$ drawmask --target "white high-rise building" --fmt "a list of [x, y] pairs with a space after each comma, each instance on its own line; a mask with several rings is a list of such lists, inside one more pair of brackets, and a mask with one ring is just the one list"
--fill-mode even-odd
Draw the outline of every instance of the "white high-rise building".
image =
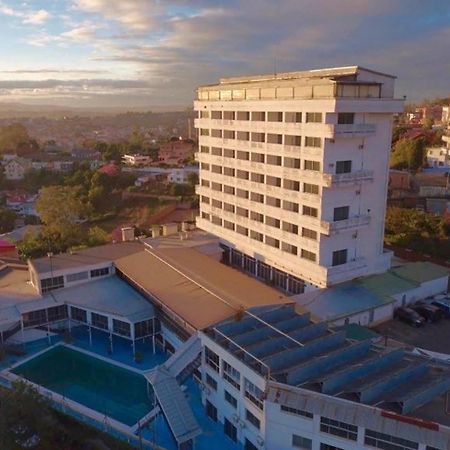
[[394, 99], [394, 77], [356, 66], [247, 77], [223, 78], [219, 84], [199, 87], [195, 108], [198, 114], [195, 124], [199, 132], [199, 145], [200, 183], [197, 190], [200, 197], [200, 215], [197, 222], [198, 227], [221, 237], [225, 260], [289, 292], [300, 293], [306, 288], [314, 286], [325, 287], [361, 276], [385, 271], [390, 265], [391, 253], [383, 250], [383, 241], [390, 147], [393, 114], [403, 111], [403, 100]]

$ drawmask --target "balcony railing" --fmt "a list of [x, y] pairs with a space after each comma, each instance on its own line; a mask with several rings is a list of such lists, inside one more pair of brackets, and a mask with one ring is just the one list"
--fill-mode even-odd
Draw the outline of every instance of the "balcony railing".
[[322, 221], [321, 223], [322, 229], [326, 230], [327, 234], [332, 234], [338, 232], [338, 231], [355, 230], [364, 226], [367, 226], [370, 222], [370, 215], [362, 215], [343, 220], [331, 222]]
[[373, 181], [374, 175], [373, 170], [361, 170], [347, 173], [335, 174], [332, 175], [332, 184], [335, 185], [347, 183], [351, 183], [363, 181]]
[[334, 136], [339, 137], [366, 136], [374, 134], [376, 131], [376, 124], [335, 124], [334, 127]]

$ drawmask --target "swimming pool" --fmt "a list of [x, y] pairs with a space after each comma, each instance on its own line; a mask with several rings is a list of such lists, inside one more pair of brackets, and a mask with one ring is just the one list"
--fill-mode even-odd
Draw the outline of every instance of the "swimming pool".
[[15, 367], [11, 372], [98, 412], [129, 426], [134, 425], [153, 408], [147, 392], [147, 383], [143, 375], [107, 362], [90, 355], [62, 345], [58, 345], [26, 362]]

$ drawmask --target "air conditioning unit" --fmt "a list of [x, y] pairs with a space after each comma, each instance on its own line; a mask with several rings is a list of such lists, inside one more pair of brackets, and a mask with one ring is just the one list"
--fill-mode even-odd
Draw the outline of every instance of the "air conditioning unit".
[[357, 239], [358, 237], [358, 232], [357, 231], [353, 233], [352, 236], [353, 239]]
[[334, 143], [335, 141], [335, 139], [329, 139], [330, 144], [331, 143]]
[[330, 163], [329, 166], [331, 168], [335, 166], [335, 164], [334, 163]]
[[357, 147], [362, 150], [363, 148], [364, 150], [364, 144], [361, 144]]
[[356, 195], [360, 195], [361, 193], [361, 191], [360, 190], [356, 190], [355, 193]]

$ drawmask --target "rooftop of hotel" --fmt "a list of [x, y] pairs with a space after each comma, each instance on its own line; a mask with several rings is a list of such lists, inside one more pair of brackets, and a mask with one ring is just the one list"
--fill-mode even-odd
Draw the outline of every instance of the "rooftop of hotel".
[[30, 263], [38, 273], [46, 273], [54, 271], [73, 269], [90, 265], [112, 262], [119, 258], [142, 250], [142, 243], [136, 241], [132, 242], [113, 243], [95, 247], [89, 248], [68, 253], [63, 253], [31, 260]]
[[[443, 396], [450, 387], [450, 366], [419, 356], [408, 353], [401, 349], [391, 349], [373, 345], [370, 339], [359, 341], [353, 341], [346, 338], [345, 331], [331, 332], [324, 322], [312, 323], [308, 314], [296, 314], [292, 305], [274, 305], [250, 309], [240, 320], [229, 319], [209, 328], [206, 332], [212, 339], [256, 372], [274, 381], [367, 405], [376, 406], [383, 409], [406, 415], [420, 416], [421, 411], [430, 411], [425, 405]], [[444, 423], [450, 425], [448, 416]]]
[[138, 286], [144, 290], [161, 306], [169, 309], [194, 329], [201, 329], [232, 316], [250, 307], [272, 304], [282, 304], [293, 303], [290, 299], [271, 287], [249, 276], [221, 263], [214, 257], [204, 252], [209, 249], [214, 252], [214, 244], [209, 245], [207, 241], [196, 242], [204, 245], [201, 252], [196, 246], [179, 244], [173, 239], [157, 245], [153, 248], [147, 245], [145, 250], [114, 261], [116, 268]]

